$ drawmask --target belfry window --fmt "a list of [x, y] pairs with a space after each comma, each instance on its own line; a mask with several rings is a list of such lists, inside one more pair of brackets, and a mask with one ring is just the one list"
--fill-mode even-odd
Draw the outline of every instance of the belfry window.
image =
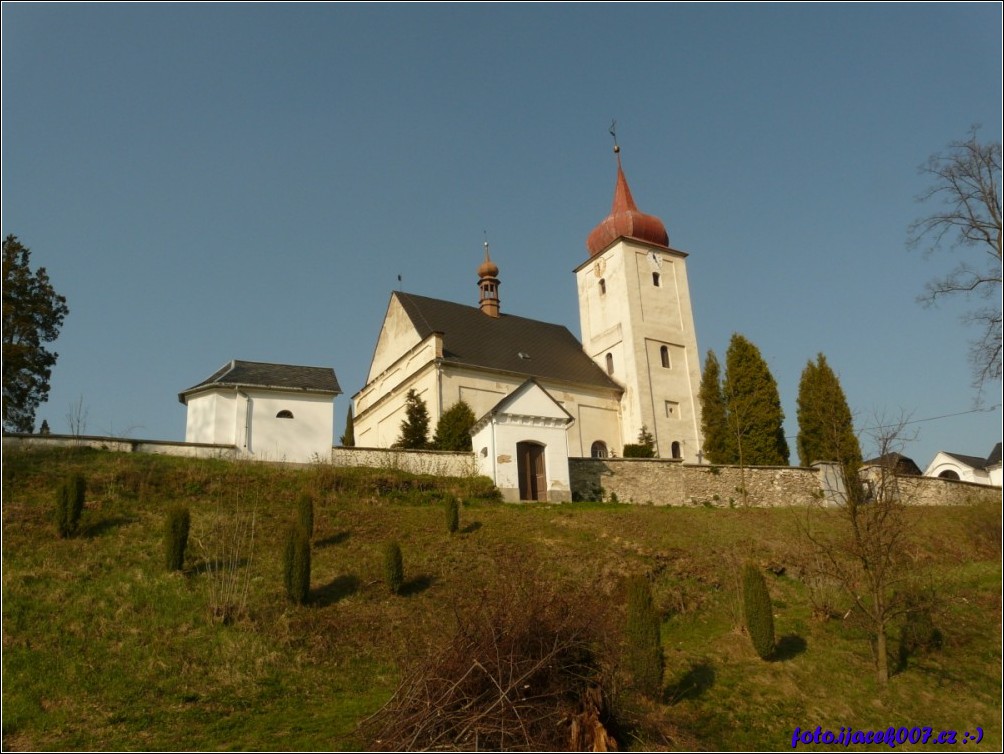
[[662, 345], [660, 349], [661, 364], [663, 368], [670, 368], [670, 358], [668, 346]]
[[606, 286], [605, 279], [600, 278], [602, 279], [599, 280], [599, 285], [600, 295], [605, 295], [606, 291]]
[[597, 441], [592, 444], [590, 454], [592, 458], [608, 458], [608, 449], [605, 443], [601, 441]]
[[293, 419], [294, 417], [293, 413], [289, 410], [281, 410], [276, 414], [276, 418], [283, 419]]
[[608, 375], [614, 375], [614, 363], [612, 354], [608, 353], [605, 358], [606, 362], [606, 367]]
[[661, 287], [661, 278], [660, 273], [656, 272], [652, 272], [652, 277], [653, 285], [656, 287]]

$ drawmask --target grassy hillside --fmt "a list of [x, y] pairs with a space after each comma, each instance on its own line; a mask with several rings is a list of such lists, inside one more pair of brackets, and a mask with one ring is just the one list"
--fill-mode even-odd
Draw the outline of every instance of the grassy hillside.
[[[357, 725], [387, 702], [410, 663], [444, 645], [466, 606], [484, 590], [531, 572], [541, 588], [572, 595], [616, 648], [623, 617], [623, 576], [650, 573], [661, 625], [666, 667], [664, 693], [658, 702], [643, 701], [609, 665], [605, 683], [616, 708], [621, 748], [777, 749], [790, 747], [793, 729], [928, 727], [965, 732], [983, 728], [984, 738], [963, 748], [990, 751], [1001, 747], [1001, 600], [1000, 507], [909, 510], [910, 535], [904, 547], [915, 582], [936, 590], [934, 621], [943, 638], [941, 650], [910, 657], [883, 690], [876, 686], [868, 638], [843, 597], [830, 594], [837, 618], [814, 618], [813, 602], [828, 592], [812, 578], [812, 555], [801, 532], [806, 510], [733, 510], [590, 504], [512, 506], [496, 503], [484, 481], [433, 479], [387, 471], [317, 467], [298, 469], [85, 451], [5, 453], [3, 468], [3, 749], [241, 749], [312, 750], [368, 748], [374, 744]], [[284, 527], [295, 515], [297, 498], [307, 490], [316, 496], [311, 596], [306, 606], [294, 606], [285, 598], [281, 565]], [[747, 554], [764, 567], [774, 607], [780, 659], [760, 661], [740, 627], [739, 570]], [[51, 519], [56, 489], [67, 473], [84, 473], [88, 488], [80, 533], [60, 540]], [[164, 566], [163, 527], [166, 510], [177, 502], [191, 507], [192, 531], [184, 573], [168, 573]], [[228, 622], [219, 621], [219, 577], [239, 522], [251, 523], [254, 535], [239, 545], [232, 573], [247, 596]], [[391, 538], [401, 543], [405, 572], [404, 593], [391, 596], [383, 582], [383, 545]], [[459, 533], [448, 534], [440, 499], [446, 494], [464, 499]], [[836, 527], [834, 516], [817, 512], [813, 527]], [[905, 743], [903, 750], [932, 749]]]

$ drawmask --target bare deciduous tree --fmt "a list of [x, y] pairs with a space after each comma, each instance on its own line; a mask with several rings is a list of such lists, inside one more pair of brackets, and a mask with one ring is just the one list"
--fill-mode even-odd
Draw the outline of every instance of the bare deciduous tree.
[[909, 242], [913, 247], [929, 241], [929, 252], [943, 247], [971, 249], [979, 253], [975, 258], [961, 261], [945, 276], [932, 280], [919, 300], [926, 305], [933, 305], [940, 297], [959, 295], [984, 301], [965, 315], [963, 320], [978, 327], [980, 335], [971, 342], [970, 357], [975, 386], [978, 390], [989, 380], [1001, 380], [1002, 326], [1000, 299], [1002, 276], [1002, 212], [1000, 188], [1002, 146], [1000, 142], [980, 143], [977, 139], [978, 127], [974, 126], [967, 140], [952, 143], [945, 152], [934, 155], [920, 169], [932, 178], [932, 185], [917, 197], [918, 201], [939, 203], [936, 210], [910, 225]]
[[878, 461], [862, 468], [855, 462], [837, 458], [843, 489], [837, 501], [839, 524], [835, 527], [817, 527], [809, 517], [803, 531], [814, 547], [819, 577], [836, 585], [849, 599], [871, 635], [878, 683], [885, 686], [889, 678], [888, 630], [896, 618], [904, 614], [909, 607], [906, 597], [911, 591], [903, 586], [910, 573], [906, 555], [908, 524], [895, 466], [903, 442], [904, 419], [876, 428], [874, 436]]

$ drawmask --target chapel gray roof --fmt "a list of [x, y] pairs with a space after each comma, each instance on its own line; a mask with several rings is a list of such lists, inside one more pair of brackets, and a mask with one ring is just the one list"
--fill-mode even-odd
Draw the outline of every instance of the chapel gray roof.
[[944, 451], [945, 455], [950, 457], [957, 461], [974, 469], [982, 470], [986, 468], [987, 464], [987, 459], [985, 458], [961, 454]]
[[994, 447], [986, 460], [986, 467], [1002, 463], [1002, 443], [998, 442]]
[[319, 367], [288, 365], [236, 360], [231, 360], [209, 377], [179, 394], [179, 401], [185, 404], [185, 396], [198, 390], [211, 387], [248, 387], [329, 393], [336, 396], [342, 392], [333, 369], [329, 367]]
[[483, 368], [550, 380], [569, 382], [609, 389], [622, 390], [583, 350], [579, 342], [566, 327], [502, 313], [498, 318], [485, 315], [479, 308], [402, 292], [393, 292], [422, 338], [437, 332], [443, 334], [443, 355], [445, 363]]

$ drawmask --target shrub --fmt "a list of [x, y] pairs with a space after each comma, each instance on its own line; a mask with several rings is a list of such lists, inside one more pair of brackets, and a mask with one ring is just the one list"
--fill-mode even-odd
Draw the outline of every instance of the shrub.
[[385, 545], [384, 552], [384, 560], [385, 580], [389, 589], [392, 594], [400, 594], [404, 581], [403, 562], [401, 550], [399, 544], [395, 541], [390, 541]]
[[314, 502], [312, 496], [308, 493], [304, 493], [299, 497], [297, 506], [298, 522], [301, 529], [306, 533], [308, 540], [312, 539], [314, 531]]
[[901, 668], [905, 668], [910, 657], [915, 656], [921, 656], [941, 649], [943, 641], [942, 633], [934, 624], [929, 600], [922, 595], [908, 595], [906, 599], [907, 607], [900, 633], [899, 648], [899, 660]]
[[300, 525], [290, 525], [287, 530], [284, 554], [284, 579], [287, 595], [291, 601], [297, 604], [305, 604], [309, 595], [311, 562], [310, 541], [306, 531]]
[[617, 751], [617, 743], [611, 736], [612, 723], [604, 699], [603, 656], [607, 605], [599, 589], [582, 588], [576, 584], [558, 584], [523, 551], [499, 553], [482, 588], [466, 596], [456, 607], [455, 629], [405, 666], [399, 686], [385, 706], [362, 724], [361, 730], [371, 749], [389, 751]]
[[459, 530], [459, 502], [455, 497], [449, 496], [445, 502], [445, 512], [447, 529], [451, 535]]
[[630, 578], [627, 583], [627, 603], [625, 667], [633, 678], [637, 689], [651, 698], [656, 698], [661, 694], [664, 662], [660, 636], [660, 618], [654, 606], [650, 587], [647, 578], [639, 575]]
[[75, 474], [64, 479], [57, 492], [55, 511], [55, 522], [59, 535], [64, 538], [70, 537], [77, 531], [84, 504], [84, 500], [86, 492], [86, 480], [81, 474]]
[[755, 564], [747, 563], [744, 568], [742, 582], [744, 611], [746, 626], [756, 653], [763, 659], [768, 660], [774, 655], [775, 643], [772, 604], [763, 575]]
[[655, 458], [655, 453], [654, 448], [641, 444], [625, 444], [623, 447], [623, 458]]
[[168, 511], [165, 529], [165, 546], [166, 566], [169, 571], [179, 571], [183, 570], [190, 525], [190, 513], [188, 508], [183, 506], [175, 506]]
[[437, 424], [432, 443], [433, 448], [446, 451], [470, 451], [472, 447], [472, 440], [470, 430], [476, 422], [477, 418], [468, 404], [461, 400], [442, 414]]

